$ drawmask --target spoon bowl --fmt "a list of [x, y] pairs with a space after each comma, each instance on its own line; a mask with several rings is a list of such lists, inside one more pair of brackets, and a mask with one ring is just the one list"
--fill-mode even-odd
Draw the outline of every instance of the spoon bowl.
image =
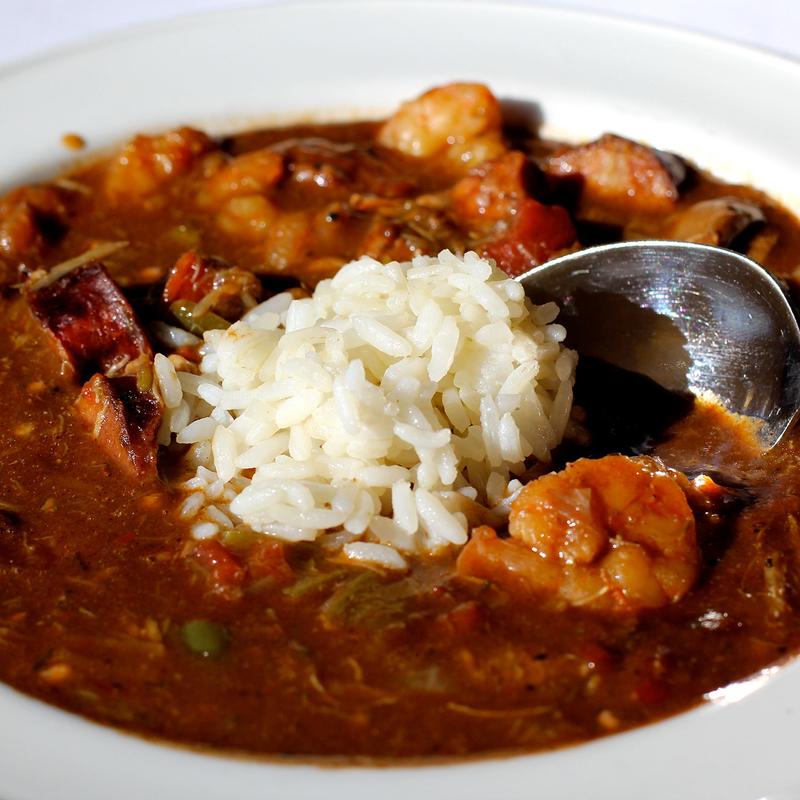
[[568, 329], [567, 345], [584, 355], [650, 378], [666, 390], [678, 393], [711, 393], [728, 411], [761, 420], [757, 432], [765, 451], [775, 446], [794, 424], [800, 407], [800, 327], [780, 283], [759, 264], [736, 252], [713, 246], [682, 242], [642, 241], [599, 246], [562, 256], [517, 277], [534, 303], [556, 301], [562, 310], [558, 320]]

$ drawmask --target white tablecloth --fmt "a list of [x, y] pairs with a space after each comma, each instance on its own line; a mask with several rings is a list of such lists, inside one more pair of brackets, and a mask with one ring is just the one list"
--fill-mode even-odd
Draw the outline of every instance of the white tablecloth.
[[[38, 54], [49, 48], [78, 41], [84, 38], [143, 22], [162, 19], [192, 12], [253, 3], [257, 0], [0, 0], [2, 19], [0, 26], [0, 64]], [[768, 49], [800, 58], [800, 0], [551, 0], [548, 5], [578, 8], [643, 19], [704, 32]]]

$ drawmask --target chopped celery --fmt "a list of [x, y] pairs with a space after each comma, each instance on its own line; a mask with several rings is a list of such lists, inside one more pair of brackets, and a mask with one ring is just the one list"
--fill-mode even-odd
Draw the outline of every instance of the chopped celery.
[[149, 362], [143, 364], [138, 370], [136, 374], [137, 389], [142, 392], [147, 392], [151, 390], [153, 383], [153, 371], [152, 364]]

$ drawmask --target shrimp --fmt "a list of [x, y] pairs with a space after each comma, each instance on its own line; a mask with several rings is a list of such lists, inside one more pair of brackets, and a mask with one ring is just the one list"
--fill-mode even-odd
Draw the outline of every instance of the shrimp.
[[234, 196], [220, 203], [215, 219], [216, 224], [220, 231], [229, 236], [245, 242], [259, 243], [264, 240], [270, 227], [274, 225], [279, 216], [279, 212], [275, 205], [265, 196], [258, 194], [249, 194], [241, 196]]
[[284, 170], [283, 156], [265, 147], [225, 160], [209, 159], [204, 165], [208, 174], [196, 195], [195, 201], [200, 209], [214, 211], [217, 226], [224, 234], [249, 242], [258, 242], [263, 240], [269, 227], [273, 225], [278, 215], [278, 210], [265, 194], [283, 178]]
[[678, 481], [654, 459], [610, 456], [596, 460], [583, 459], [528, 484], [513, 502], [509, 528], [510, 539], [501, 540], [483, 528], [463, 550], [458, 563], [459, 573], [496, 580], [507, 586], [554, 598], [560, 604], [579, 606], [603, 613], [628, 614], [677, 602], [690, 590], [698, 575], [700, 564], [694, 516]]
[[265, 240], [265, 262], [273, 271], [290, 271], [307, 261], [308, 255], [312, 248], [314, 240], [314, 221], [306, 214], [300, 211], [282, 211], [269, 228]]
[[502, 135], [502, 122], [499, 102], [485, 85], [471, 83], [453, 83], [432, 89], [415, 99], [404, 103], [395, 114], [386, 121], [379, 131], [376, 141], [383, 146], [416, 158], [444, 157], [446, 163], [461, 173], [487, 160], [497, 157], [505, 151]]
[[140, 135], [136, 137], [121, 150], [117, 157], [110, 161], [105, 179], [105, 193], [112, 202], [139, 202], [148, 197], [147, 207], [156, 208], [164, 203], [163, 198], [152, 197], [157, 190], [176, 177], [189, 171], [201, 156], [213, 149], [213, 142], [203, 133], [187, 126], [156, 137]]
[[209, 177], [198, 193], [197, 202], [202, 207], [211, 207], [232, 197], [244, 197], [263, 194], [272, 187], [284, 176], [284, 165], [282, 156], [270, 149], [265, 148], [239, 155], [220, 165]]
[[516, 214], [521, 203], [529, 197], [526, 187], [526, 173], [529, 163], [525, 155], [518, 151], [512, 151], [473, 170], [454, 185], [451, 192], [452, 202], [452, 210], [458, 220], [469, 224], [470, 228], [480, 234], [491, 235], [499, 223], [507, 224]]

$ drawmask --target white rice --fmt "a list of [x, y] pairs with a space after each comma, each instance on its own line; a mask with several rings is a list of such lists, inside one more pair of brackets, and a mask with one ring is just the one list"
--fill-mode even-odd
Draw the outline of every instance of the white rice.
[[173, 364], [167, 357], [160, 353], [155, 355], [154, 360], [154, 371], [156, 375], [161, 395], [167, 409], [175, 409], [180, 405], [182, 398], [182, 389]]
[[151, 322], [150, 327], [155, 336], [160, 342], [168, 347], [175, 348], [198, 345], [202, 342], [197, 336], [181, 328], [175, 327], [156, 320]]
[[517, 479], [535, 460], [546, 462], [563, 435], [571, 408], [576, 355], [562, 346], [566, 331], [554, 321], [559, 311], [553, 302], [536, 308], [526, 299], [521, 286], [472, 252], [460, 258], [445, 250], [437, 258], [421, 256], [408, 263], [383, 264], [365, 257], [344, 266], [333, 279], [320, 282], [311, 298], [293, 300], [287, 293], [268, 299], [229, 328], [205, 333], [199, 376], [176, 372], [168, 359], [157, 357], [155, 375], [168, 412], [163, 430], [175, 432], [178, 442], [192, 445], [189, 456], [197, 468], [181, 515], [195, 519], [195, 536], [211, 536], [228, 522], [291, 542], [323, 538], [326, 546], [340, 547], [344, 556], [398, 570], [406, 567], [405, 555], [430, 553], [467, 542], [469, 526], [483, 522], [493, 505], [507, 512], [507, 496], [521, 485]]

